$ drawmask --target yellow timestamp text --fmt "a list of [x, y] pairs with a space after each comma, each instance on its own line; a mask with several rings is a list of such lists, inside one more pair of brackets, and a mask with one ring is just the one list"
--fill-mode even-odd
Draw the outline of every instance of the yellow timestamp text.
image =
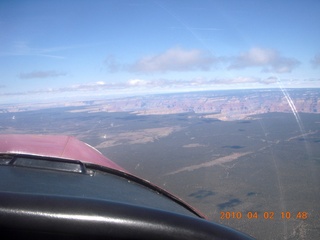
[[308, 218], [308, 212], [304, 211], [295, 212], [285, 211], [276, 214], [274, 211], [267, 211], [263, 212], [253, 211], [245, 212], [245, 213], [238, 211], [221, 211], [220, 214], [220, 219], [222, 220], [237, 219], [259, 219], [272, 220], [277, 218], [278, 219], [299, 219], [304, 220]]

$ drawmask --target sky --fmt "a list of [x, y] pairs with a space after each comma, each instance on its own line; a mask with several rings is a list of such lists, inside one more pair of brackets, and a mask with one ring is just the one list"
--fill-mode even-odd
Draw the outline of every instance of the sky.
[[49, 1], [44, 0], [0, 1], [0, 103], [35, 100], [48, 101], [76, 98], [81, 99], [173, 92], [232, 89], [320, 87], [320, 0], [293, 1], [289, 0], [271, 0], [267, 1], [249, 0], [109, 0], [102, 1], [64, 0]]

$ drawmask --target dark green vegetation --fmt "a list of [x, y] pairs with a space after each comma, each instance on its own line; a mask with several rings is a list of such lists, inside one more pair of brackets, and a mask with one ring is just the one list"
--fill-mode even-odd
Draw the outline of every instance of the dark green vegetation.
[[[165, 115], [137, 115], [129, 113], [111, 113], [101, 112], [93, 113], [69, 111], [81, 109], [73, 107], [0, 114], [0, 133], [62, 134], [75, 136], [94, 146], [103, 143], [108, 136], [113, 136], [115, 142], [113, 146], [98, 148], [102, 153], [134, 174], [149, 180], [179, 196], [206, 214], [210, 219], [234, 227], [259, 239], [314, 239], [319, 238], [320, 165], [320, 114], [299, 114], [298, 122], [294, 114], [284, 113], [271, 113], [253, 116], [250, 120], [231, 121], [227, 122], [203, 118], [204, 115], [192, 113]], [[169, 135], [157, 136], [142, 135], [146, 129], [156, 129], [160, 130], [165, 128], [173, 128]], [[139, 144], [125, 139], [127, 133], [138, 134], [142, 140]], [[228, 219], [221, 219], [221, 211], [242, 213]], [[308, 212], [308, 219], [299, 219], [296, 215], [300, 212]], [[283, 219], [280, 212], [291, 212], [291, 219]], [[190, 166], [199, 166], [194, 170], [185, 170], [175, 173], [175, 171]], [[258, 218], [248, 219], [248, 212], [257, 212]], [[218, 163], [208, 166], [204, 164], [216, 159]], [[234, 158], [237, 153], [246, 155]]]

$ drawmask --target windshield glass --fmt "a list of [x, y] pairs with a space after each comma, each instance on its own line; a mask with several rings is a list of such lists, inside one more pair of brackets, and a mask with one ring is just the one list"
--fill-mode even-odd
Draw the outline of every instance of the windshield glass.
[[144, 178], [176, 195], [205, 214], [208, 219], [237, 229], [259, 239], [316, 239], [320, 237], [319, 221], [320, 179], [320, 77], [320, 1], [214, 1], [208, 0], [194, 1], [144, 0], [76, 1], [0, 1], [0, 134], [46, 134], [74, 136], [96, 148], [113, 161], [134, 175]]

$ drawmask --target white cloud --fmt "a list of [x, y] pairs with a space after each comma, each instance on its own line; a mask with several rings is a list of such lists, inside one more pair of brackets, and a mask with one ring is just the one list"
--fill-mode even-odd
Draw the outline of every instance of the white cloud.
[[52, 70], [48, 70], [50, 71], [35, 71], [27, 73], [20, 73], [19, 77], [22, 79], [29, 79], [42, 78], [46, 78], [57, 77], [64, 76], [68, 75], [64, 72], [60, 72]]
[[186, 80], [176, 79], [155, 79], [151, 80], [139, 79], [130, 79], [125, 82], [114, 83], [96, 82], [78, 85], [57, 89], [54, 91], [61, 92], [73, 92], [77, 91], [88, 92], [110, 91], [108, 90], [117, 91], [125, 89], [131, 91], [142, 90], [146, 92], [150, 91], [159, 90], [174, 90], [179, 91], [183, 89], [213, 88], [221, 86], [233, 85], [238, 86], [243, 86], [247, 84], [269, 84], [273, 82], [269, 79], [264, 79], [253, 77], [239, 76], [241, 77], [225, 78], [194, 78]]
[[259, 82], [265, 84], [270, 84], [277, 83], [278, 82], [278, 78], [276, 77], [270, 76], [272, 77], [265, 78], [267, 79], [263, 79]]
[[107, 84], [103, 81], [99, 81], [95, 83], [97, 84], [95, 85], [103, 85]]
[[260, 81], [260, 79], [259, 78], [249, 77], [245, 77], [239, 76], [241, 77], [236, 77], [231, 79], [227, 79], [229, 85], [230, 84], [238, 84], [251, 83], [255, 83]]
[[35, 47], [31, 46], [28, 42], [22, 41], [14, 41], [6, 50], [8, 51], [0, 51], [0, 56], [28, 56], [41, 57], [59, 59], [63, 59], [66, 57], [62, 55], [61, 55], [65, 50], [69, 50], [83, 48], [85, 48], [96, 45], [99, 43], [76, 45], [69, 45], [53, 47], [48, 47], [44, 48], [40, 47]]
[[145, 80], [139, 79], [131, 79], [126, 83], [130, 86], [145, 86], [149, 84], [149, 82]]
[[274, 77], [263, 78], [246, 76], [237, 76], [239, 77], [225, 78], [216, 78], [209, 81], [213, 84], [226, 85], [232, 85], [236, 86], [238, 85], [243, 86], [247, 84], [266, 85], [272, 84], [277, 82], [278, 80], [278, 78]]
[[[253, 68], [251, 67], [260, 68], [263, 72], [282, 73], [286, 73], [290, 72], [300, 64], [300, 62], [293, 58], [282, 56], [277, 50], [257, 47], [252, 48], [247, 51], [242, 53], [235, 57], [223, 56], [216, 57], [208, 52], [198, 49], [184, 49], [180, 47], [175, 47], [158, 54], [143, 57], [131, 64], [118, 63], [113, 55], [111, 55], [106, 58], [105, 65], [109, 72], [128, 71], [139, 73], [163, 73], [175, 71], [206, 71], [211, 70], [213, 66], [221, 62], [229, 62], [228, 70], [236, 69]], [[317, 64], [318, 58], [315, 57], [314, 64]]]
[[169, 49], [162, 53], [155, 55], [144, 57], [132, 64], [130, 68], [131, 71], [138, 72], [150, 73], [155, 72], [180, 71], [201, 70], [209, 70], [212, 66], [212, 65], [218, 60], [206, 52], [196, 49], [186, 50], [179, 47]]
[[267, 72], [284, 73], [290, 72], [299, 65], [299, 61], [295, 59], [282, 56], [276, 50], [272, 49], [267, 49], [255, 47], [246, 52], [243, 52], [232, 61], [228, 69], [239, 69], [251, 67], [261, 67], [263, 71]]

